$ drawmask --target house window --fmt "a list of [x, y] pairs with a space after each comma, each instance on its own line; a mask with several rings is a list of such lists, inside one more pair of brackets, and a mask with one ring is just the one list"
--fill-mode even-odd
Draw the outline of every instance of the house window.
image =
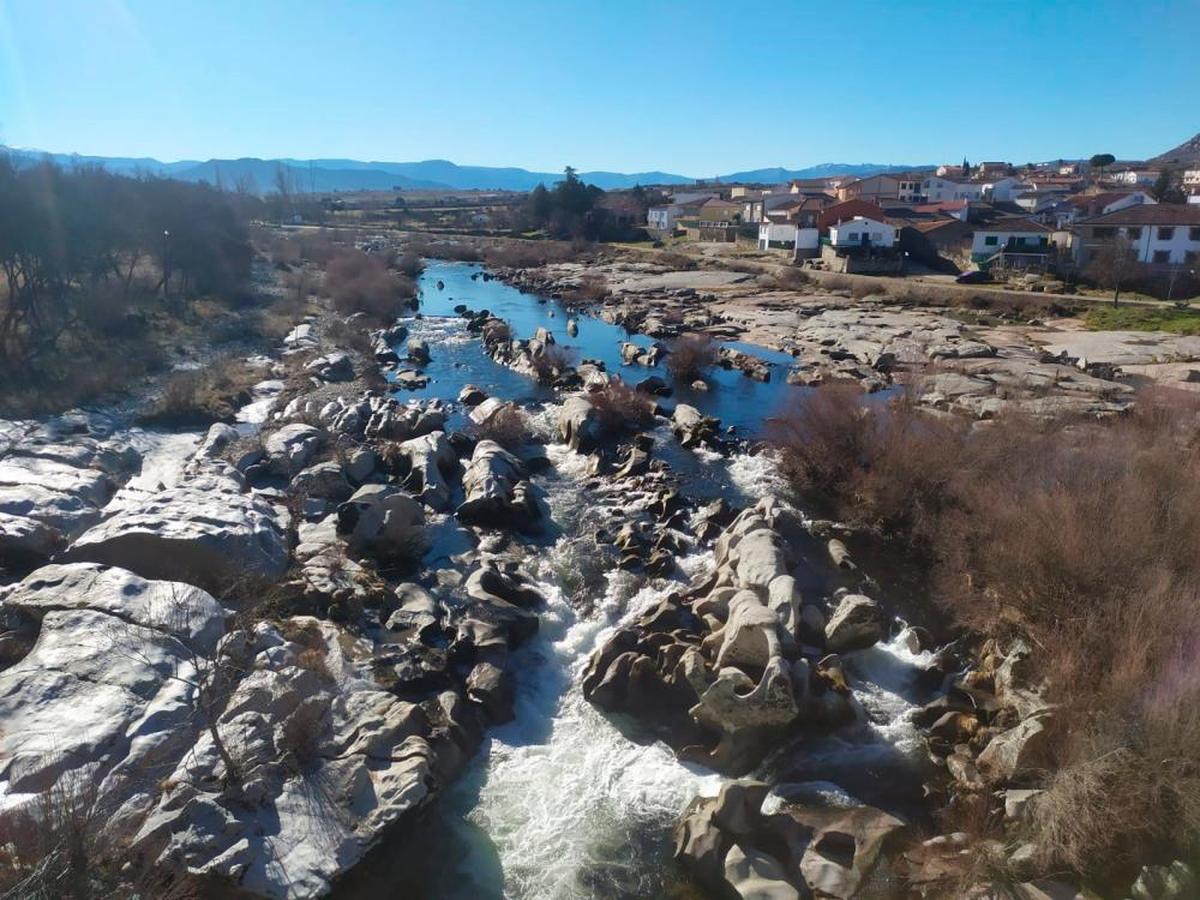
[[1185, 264], [1189, 266], [1193, 265], [1200, 261], [1200, 251], [1187, 251], [1185, 254]]
[[1165, 250], [1162, 250], [1153, 252], [1153, 263], [1158, 264], [1165, 264], [1169, 263], [1170, 257], [1170, 252]]
[[880, 242], [882, 239], [882, 233], [871, 233], [871, 240], [874, 242]]
[[1126, 229], [1127, 237], [1131, 240], [1137, 240], [1141, 238], [1142, 229], [1139, 227], [1130, 227]]
[[1174, 237], [1174, 227], [1159, 227], [1157, 230], [1157, 239], [1161, 241], [1171, 241]]
[[853, 232], [848, 234], [848, 241], [855, 242], [859, 240], [859, 233]]
[[984, 242], [985, 246], [996, 246], [998, 243], [998, 236], [995, 235], [985, 236]]
[[1189, 240], [1195, 242], [1200, 242], [1200, 226], [1194, 226], [1189, 228]]
[[1108, 239], [1114, 236], [1115, 230], [1111, 227], [1095, 227], [1093, 230], [1093, 237], [1096, 239]]

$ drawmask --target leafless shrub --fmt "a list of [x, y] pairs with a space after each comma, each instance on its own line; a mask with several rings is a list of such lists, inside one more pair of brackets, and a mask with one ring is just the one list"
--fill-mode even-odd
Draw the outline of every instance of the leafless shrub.
[[710, 336], [700, 333], [690, 333], [679, 336], [669, 343], [666, 364], [668, 370], [677, 381], [692, 381], [698, 378], [717, 361], [717, 349]]
[[800, 268], [795, 266], [783, 269], [775, 278], [775, 286], [780, 289], [787, 290], [797, 290], [812, 285], [812, 278]]
[[775, 426], [774, 439], [798, 488], [823, 498], [840, 516], [904, 539], [927, 568], [936, 597], [955, 622], [1001, 637], [1016, 631], [1030, 638], [1057, 709], [1051, 789], [1041, 813], [1043, 857], [1095, 879], [1132, 878], [1132, 865], [1153, 851], [1175, 855], [1193, 852], [1200, 825], [1200, 695], [1190, 675], [1200, 663], [1200, 627], [1194, 614], [1200, 600], [1200, 429], [1196, 399], [1142, 394], [1135, 414], [1113, 421], [1048, 424], [1007, 416], [978, 427], [931, 417], [903, 401], [888, 408], [863, 408], [843, 385], [819, 389], [803, 409], [794, 409]]
[[410, 250], [398, 256], [393, 266], [409, 279], [416, 279], [424, 269], [424, 265], [421, 256]]
[[379, 256], [355, 250], [343, 250], [330, 260], [326, 269], [323, 286], [326, 294], [332, 298], [335, 309], [342, 314], [364, 313], [373, 322], [380, 323], [394, 320], [403, 303], [415, 296], [416, 286], [407, 278], [389, 271], [384, 259]]
[[588, 393], [587, 398], [595, 410], [602, 423], [610, 430], [619, 431], [631, 426], [636, 427], [646, 427], [654, 422], [654, 405], [652, 400], [644, 394], [637, 391], [619, 378], [613, 378], [603, 387]]
[[695, 258], [686, 254], [668, 251], [659, 253], [653, 258], [661, 265], [677, 270], [684, 270], [688, 271], [697, 269], [699, 264]]
[[249, 389], [258, 379], [258, 374], [242, 360], [224, 356], [199, 369], [176, 372], [169, 376], [159, 397], [142, 417], [144, 422], [171, 426], [204, 425], [219, 421], [232, 421], [237, 408], [249, 398]]

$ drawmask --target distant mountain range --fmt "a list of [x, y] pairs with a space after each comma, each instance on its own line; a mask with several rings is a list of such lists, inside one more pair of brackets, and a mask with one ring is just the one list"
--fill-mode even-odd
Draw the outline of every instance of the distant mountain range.
[[[367, 162], [349, 159], [262, 159], [258, 158], [187, 160], [165, 163], [152, 158], [107, 157], [43, 152], [29, 149], [9, 149], [16, 162], [27, 164], [48, 158], [63, 166], [100, 165], [111, 171], [124, 174], [146, 173], [192, 182], [206, 182], [230, 189], [240, 185], [255, 193], [266, 193], [274, 189], [281, 168], [295, 191], [320, 192], [367, 190], [505, 190], [528, 191], [540, 183], [549, 185], [562, 179], [562, 172], [537, 172], [514, 167], [463, 166], [444, 160], [429, 160], [417, 162]], [[721, 182], [781, 183], [788, 180], [850, 174], [855, 175], [912, 168], [893, 164], [852, 164], [828, 163], [801, 169], [765, 168], [718, 176]], [[628, 188], [638, 185], [695, 185], [695, 178], [659, 171], [628, 173], [596, 171], [579, 173], [580, 178], [605, 190]]]

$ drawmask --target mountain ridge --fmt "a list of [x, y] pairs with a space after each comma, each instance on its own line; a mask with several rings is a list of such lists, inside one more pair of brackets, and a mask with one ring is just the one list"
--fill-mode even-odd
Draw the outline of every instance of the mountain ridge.
[[[442, 159], [405, 162], [371, 161], [336, 158], [309, 159], [244, 157], [236, 159], [180, 160], [166, 163], [151, 157], [114, 157], [48, 152], [32, 149], [8, 148], [8, 152], [19, 162], [30, 164], [47, 158], [63, 166], [99, 165], [119, 174], [149, 174], [195, 182], [220, 183], [228, 188], [240, 184], [255, 193], [270, 192], [281, 166], [296, 190], [319, 192], [363, 190], [504, 190], [525, 191], [561, 180], [562, 173], [539, 172], [517, 167], [469, 166]], [[912, 168], [895, 164], [856, 163], [825, 163], [795, 170], [779, 167], [748, 170], [716, 177], [721, 182], [775, 182], [846, 174], [859, 175]], [[703, 180], [662, 171], [623, 173], [599, 170], [578, 173], [581, 179], [606, 190], [629, 188], [639, 185], [693, 185]]]

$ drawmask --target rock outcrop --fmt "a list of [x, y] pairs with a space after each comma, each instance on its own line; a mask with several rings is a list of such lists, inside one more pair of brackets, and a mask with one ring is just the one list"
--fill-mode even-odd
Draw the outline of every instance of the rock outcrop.
[[582, 682], [585, 697], [605, 709], [629, 712], [656, 728], [683, 755], [732, 774], [743, 773], [757, 763], [766, 751], [796, 727], [826, 729], [855, 720], [857, 708], [834, 657], [826, 658], [823, 647], [802, 653], [803, 604], [791, 572], [796, 560], [784, 535], [800, 527], [788, 511], [767, 499], [737, 516], [716, 541], [714, 576], [686, 593], [670, 597], [631, 624], [621, 628], [592, 656]]
[[124, 509], [80, 535], [62, 556], [63, 561], [87, 561], [123, 567], [144, 577], [184, 581], [221, 591], [243, 582], [270, 582], [279, 578], [288, 566], [288, 547], [282, 514], [262, 497], [247, 491], [233, 470], [210, 466], [198, 470], [174, 487], [152, 494], [138, 506]]

